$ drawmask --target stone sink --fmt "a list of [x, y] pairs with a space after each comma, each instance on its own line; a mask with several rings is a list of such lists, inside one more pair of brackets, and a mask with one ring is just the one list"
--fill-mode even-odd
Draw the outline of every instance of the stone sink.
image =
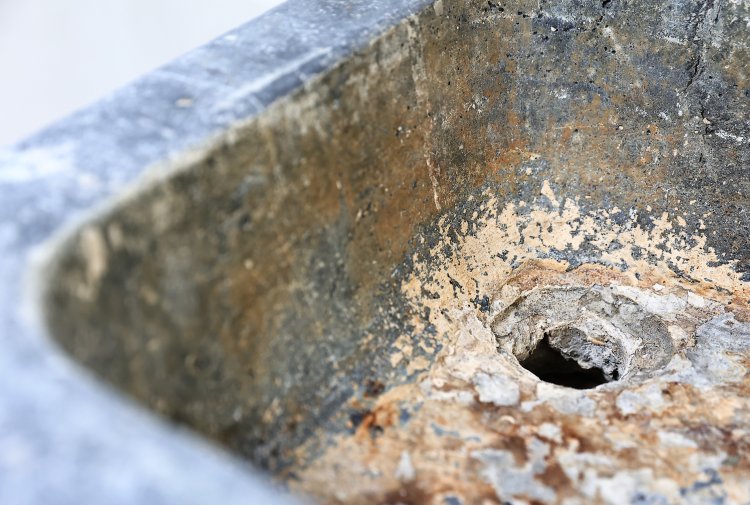
[[750, 3], [744, 0], [464, 1], [457, 0], [292, 1], [154, 72], [0, 155], [0, 503], [286, 503], [300, 500], [334, 504], [606, 504], [750, 503]]

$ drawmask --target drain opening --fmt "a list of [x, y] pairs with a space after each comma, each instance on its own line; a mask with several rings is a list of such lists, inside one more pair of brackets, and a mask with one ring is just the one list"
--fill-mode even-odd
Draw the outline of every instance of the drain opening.
[[543, 338], [527, 358], [520, 362], [521, 366], [542, 380], [557, 385], [578, 389], [590, 389], [619, 378], [617, 370], [613, 371], [611, 378], [606, 375], [603, 369], [595, 366], [584, 368], [574, 359], [565, 355], [550, 344], [549, 335], [545, 334]]
[[591, 288], [575, 287], [549, 287], [535, 290], [515, 300], [496, 316], [491, 324], [499, 352], [515, 357], [516, 363], [543, 381], [560, 386], [578, 389], [589, 389], [615, 381], [629, 383], [646, 379], [667, 365], [676, 351], [667, 323], [631, 298], [615, 293], [614, 288], [595, 286]]

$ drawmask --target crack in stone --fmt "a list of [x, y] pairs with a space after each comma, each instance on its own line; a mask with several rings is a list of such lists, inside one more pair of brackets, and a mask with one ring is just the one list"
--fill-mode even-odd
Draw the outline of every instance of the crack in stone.
[[[706, 0], [697, 14], [692, 30], [690, 29], [692, 40], [695, 41], [695, 55], [694, 60], [691, 66], [687, 83], [682, 92], [687, 93], [694, 83], [702, 74], [705, 69], [707, 46], [710, 42], [713, 36], [713, 32], [712, 28], [718, 20], [719, 14], [721, 10], [721, 0]], [[711, 22], [706, 24], [706, 20], [714, 7], [716, 8]]]

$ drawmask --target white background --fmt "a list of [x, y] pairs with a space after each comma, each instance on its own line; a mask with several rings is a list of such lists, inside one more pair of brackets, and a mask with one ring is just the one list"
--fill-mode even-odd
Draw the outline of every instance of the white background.
[[0, 146], [14, 143], [55, 120], [89, 103], [183, 53], [210, 40], [279, 4], [281, 0], [0, 0]]

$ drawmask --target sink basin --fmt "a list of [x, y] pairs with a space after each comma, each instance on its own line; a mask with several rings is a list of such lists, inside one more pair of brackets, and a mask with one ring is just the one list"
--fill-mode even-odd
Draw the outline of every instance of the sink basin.
[[[354, 50], [301, 82], [252, 113], [157, 164], [57, 238], [44, 257], [39, 292], [45, 329], [72, 358], [114, 388], [178, 426], [185, 426], [266, 472], [294, 492], [324, 503], [591, 503], [746, 502], [750, 497], [747, 436], [750, 429], [750, 315], [748, 75], [748, 5], [741, 2], [463, 2], [440, 0], [403, 14]], [[188, 122], [193, 114], [225, 115], [258, 86], [234, 89], [205, 107], [200, 94], [174, 102]], [[299, 64], [328, 54], [320, 49]]]

